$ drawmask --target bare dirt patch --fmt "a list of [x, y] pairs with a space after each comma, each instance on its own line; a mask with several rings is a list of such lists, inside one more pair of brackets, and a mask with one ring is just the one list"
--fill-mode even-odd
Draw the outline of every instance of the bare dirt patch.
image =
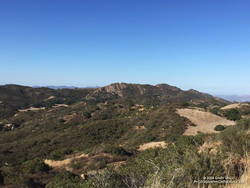
[[163, 141], [159, 141], [161, 142], [151, 142], [140, 145], [138, 150], [141, 151], [148, 150], [146, 149], [158, 148], [156, 147], [160, 148], [158, 147], [162, 148], [166, 148], [167, 147], [167, 143]]
[[235, 122], [222, 117], [216, 115], [209, 112], [202, 111], [194, 109], [190, 109], [186, 108], [187, 109], [177, 109], [177, 112], [180, 116], [185, 117], [191, 121], [195, 126], [189, 126], [186, 130], [184, 134], [185, 135], [195, 135], [199, 132], [206, 133], [216, 133], [218, 132], [213, 129], [218, 125], [222, 125], [227, 126], [235, 125]]
[[77, 154], [73, 155], [63, 160], [58, 161], [45, 159], [44, 162], [45, 163], [53, 168], [60, 169], [65, 168], [67, 170], [71, 171], [71, 168], [69, 168], [70, 163], [74, 160], [83, 158], [87, 158], [89, 156], [86, 154]]
[[145, 130], [146, 129], [145, 126], [141, 125], [143, 126], [135, 126], [135, 130]]
[[31, 108], [24, 109], [20, 109], [17, 111], [21, 112], [34, 111], [44, 110], [46, 108], [44, 107], [39, 108], [33, 107], [29, 107]]
[[54, 108], [63, 107], [68, 107], [68, 105], [66, 104], [56, 104], [52, 107]]
[[55, 96], [51, 96], [46, 99], [46, 100], [50, 100], [55, 98]]
[[90, 172], [91, 173], [96, 173], [100, 170], [102, 170], [109, 166], [109, 167], [113, 166], [111, 167], [117, 168], [125, 163], [127, 159], [126, 157], [117, 156], [106, 153], [90, 154], [91, 155], [85, 154], [77, 153], [75, 154], [66, 156], [64, 160], [57, 160], [59, 161], [45, 159], [44, 162], [51, 167], [56, 170], [59, 170], [64, 169], [73, 173], [78, 174], [84, 177], [88, 176]]

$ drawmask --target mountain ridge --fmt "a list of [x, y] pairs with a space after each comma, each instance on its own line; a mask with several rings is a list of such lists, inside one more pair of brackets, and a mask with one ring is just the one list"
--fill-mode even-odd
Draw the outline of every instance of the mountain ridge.
[[191, 90], [184, 91], [177, 87], [166, 84], [159, 84], [155, 85], [143, 84], [119, 83], [115, 83], [99, 88], [77, 88], [69, 89], [71, 88], [53, 89], [44, 87], [34, 88], [27, 86], [15, 85], [13, 84], [0, 86], [0, 117], [5, 117], [13, 115], [20, 109], [32, 107], [50, 107], [57, 104], [67, 104], [67, 105], [82, 101], [95, 103], [104, 102], [108, 100], [117, 101], [123, 100], [124, 101], [130, 101], [130, 103], [145, 105], [158, 105], [170, 103], [179, 103], [177, 104], [191, 103], [198, 105], [204, 106], [212, 104], [223, 105], [230, 104], [230, 102], [214, 96], [191, 89]]
[[92, 97], [93, 95], [97, 95], [108, 94], [114, 96], [132, 98], [137, 98], [138, 100], [143, 99], [144, 96], [149, 97], [157, 102], [157, 99], [159, 103], [174, 102], [186, 102], [192, 100], [198, 103], [205, 102], [212, 103], [210, 102], [226, 103], [230, 103], [230, 102], [220, 98], [212, 96], [212, 95], [200, 92], [193, 89], [187, 90], [181, 90], [180, 88], [166, 84], [148, 85], [150, 84], [138, 84], [118, 83], [114, 83], [107, 86], [102, 87], [95, 90], [94, 91]]

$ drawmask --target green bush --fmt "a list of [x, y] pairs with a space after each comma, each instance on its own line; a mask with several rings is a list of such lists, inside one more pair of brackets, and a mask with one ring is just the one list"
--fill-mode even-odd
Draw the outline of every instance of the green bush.
[[246, 130], [250, 129], [250, 119], [244, 119], [240, 120], [237, 124], [237, 128], [238, 127], [242, 130]]
[[224, 111], [224, 115], [227, 119], [232, 120], [234, 121], [239, 120], [241, 119], [241, 115], [239, 110], [235, 109], [232, 109]]
[[125, 183], [127, 179], [123, 176], [111, 170], [106, 170], [101, 173], [96, 174], [95, 177], [89, 178], [81, 184], [81, 187], [84, 188], [126, 188], [133, 187], [128, 184]]
[[222, 131], [226, 129], [226, 127], [222, 125], [218, 125], [213, 129], [216, 131]]
[[24, 173], [31, 173], [44, 172], [48, 172], [51, 168], [40, 159], [36, 159], [38, 158], [24, 162], [23, 166], [22, 170], [23, 168]]
[[95, 157], [94, 159], [88, 162], [88, 164], [87, 169], [90, 170], [96, 170], [101, 169], [106, 167], [108, 163], [108, 160], [106, 158], [100, 157]]
[[93, 146], [97, 144], [106, 143], [117, 140], [118, 139], [127, 131], [130, 125], [124, 120], [122, 119], [118, 119], [120, 120], [100, 120], [92, 122], [89, 123], [84, 125], [81, 130], [82, 138], [84, 138], [84, 139], [83, 143], [85, 147]]
[[211, 109], [210, 108], [210, 112], [216, 115], [220, 115], [220, 108], [219, 107], [215, 107]]
[[108, 146], [104, 149], [104, 152], [109, 153], [115, 155], [117, 155], [126, 156], [131, 154], [124, 149], [124, 148], [117, 146], [110, 145]]
[[81, 184], [81, 180], [80, 177], [73, 174], [69, 172], [65, 171], [58, 174], [46, 185], [46, 188], [79, 188]]
[[190, 103], [188, 102], [184, 102], [180, 105], [185, 108], [190, 106]]
[[50, 155], [50, 158], [54, 160], [62, 160], [66, 154], [67, 155], [68, 155], [72, 153], [73, 151], [70, 149], [60, 149], [62, 150], [57, 150], [53, 151]]
[[183, 146], [183, 150], [185, 147], [193, 147], [193, 146], [197, 147], [203, 144], [204, 143], [203, 136], [202, 134], [199, 134], [195, 136], [180, 136], [176, 139], [175, 144], [176, 144], [178, 148], [182, 148]]
[[70, 167], [76, 170], [78, 170], [82, 168], [83, 166], [82, 162], [78, 160], [75, 160], [70, 163]]
[[229, 127], [219, 135], [220, 138], [223, 144], [222, 145], [223, 152], [226, 153], [230, 152], [231, 153], [237, 154], [243, 157], [247, 153], [250, 151], [250, 135], [245, 132], [247, 131], [241, 130], [236, 126], [237, 127]]
[[41, 183], [37, 182], [32, 178], [28, 177], [26, 177], [22, 178], [22, 179], [19, 186], [21, 188], [38, 188], [43, 187], [45, 186]]
[[[144, 152], [139, 154], [133, 161], [129, 161], [127, 165], [121, 169], [119, 173], [123, 174], [123, 177], [127, 177], [127, 181], [134, 184], [134, 187], [168, 187], [171, 183], [171, 187], [195, 187], [192, 183], [194, 180], [203, 178], [205, 176], [224, 176], [226, 170], [221, 163], [222, 159], [221, 155], [209, 156], [206, 154], [200, 154], [197, 149], [194, 145], [193, 139], [187, 137], [180, 140], [181, 145], [175, 144], [170, 145], [165, 149], [156, 149], [148, 150]], [[185, 144], [185, 140], [188, 141]]]

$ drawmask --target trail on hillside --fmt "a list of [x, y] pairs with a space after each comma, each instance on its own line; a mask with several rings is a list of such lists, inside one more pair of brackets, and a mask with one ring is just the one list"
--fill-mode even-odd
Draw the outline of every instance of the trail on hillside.
[[85, 158], [89, 156], [86, 154], [76, 154], [78, 155], [74, 155], [66, 159], [57, 161], [53, 160], [45, 159], [44, 161], [45, 163], [53, 168], [65, 168], [65, 169], [70, 171], [71, 169], [69, 167], [70, 163], [74, 160], [82, 158]]

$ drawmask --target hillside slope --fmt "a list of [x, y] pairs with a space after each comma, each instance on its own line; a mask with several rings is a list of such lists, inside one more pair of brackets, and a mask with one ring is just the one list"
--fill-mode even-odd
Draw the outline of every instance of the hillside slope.
[[[176, 109], [188, 106], [194, 107], [225, 106], [228, 102], [194, 90], [184, 91], [178, 88], [164, 84], [154, 86], [150, 85], [116, 83], [101, 88], [85, 89], [62, 89], [56, 90], [45, 88], [34, 88], [12, 85], [0, 87], [1, 104], [0, 108], [3, 112], [0, 117], [0, 172], [4, 177], [4, 184], [15, 187], [19, 185], [26, 185], [28, 181], [43, 187], [54, 181], [53, 178], [57, 178], [68, 169], [76, 179], [86, 175], [104, 170], [111, 166], [135, 161], [141, 154], [151, 148], [166, 149], [183, 136], [188, 127], [193, 124], [190, 120], [176, 113]], [[68, 161], [66, 168], [55, 168], [47, 166], [43, 161], [52, 161], [56, 164], [62, 161]], [[78, 155], [87, 157], [73, 157]], [[7, 108], [10, 113], [5, 113]]]

